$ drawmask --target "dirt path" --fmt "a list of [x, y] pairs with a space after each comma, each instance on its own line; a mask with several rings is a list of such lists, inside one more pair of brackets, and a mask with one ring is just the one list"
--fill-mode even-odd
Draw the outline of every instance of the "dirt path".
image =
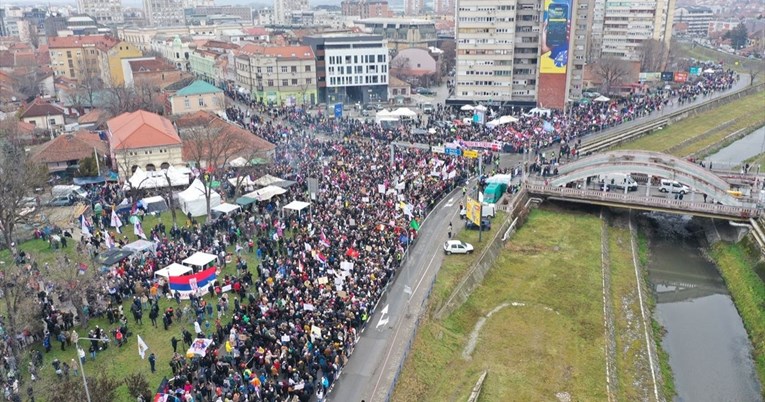
[[611, 272], [609, 248], [609, 225], [608, 212], [604, 212], [602, 208], [600, 215], [601, 221], [601, 255], [602, 285], [604, 332], [604, 336], [605, 340], [604, 344], [606, 363], [606, 389], [609, 402], [615, 400], [614, 390], [618, 388], [617, 383], [618, 379], [616, 367], [616, 341], [614, 320], [613, 305], [611, 294]]

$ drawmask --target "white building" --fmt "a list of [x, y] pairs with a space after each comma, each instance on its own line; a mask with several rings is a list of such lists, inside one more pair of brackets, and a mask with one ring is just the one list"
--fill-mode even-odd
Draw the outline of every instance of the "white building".
[[689, 35], [701, 37], [707, 37], [709, 30], [709, 23], [714, 20], [714, 14], [711, 8], [700, 6], [685, 6], [676, 9], [674, 15], [674, 23], [685, 23], [689, 25], [687, 31]]
[[143, 0], [145, 16], [149, 25], [162, 26], [166, 26], [185, 25], [184, 6], [184, 0]]
[[150, 49], [161, 54], [163, 58], [171, 62], [179, 69], [183, 71], [190, 71], [189, 58], [193, 50], [190, 46], [194, 44], [190, 39], [185, 41], [181, 39], [181, 37], [177, 35], [173, 37], [167, 37], [163, 35], [158, 35], [150, 41]]
[[124, 20], [121, 0], [78, 0], [78, 8], [80, 13], [88, 15], [95, 19], [99, 23], [106, 25], [117, 24], [123, 23]]
[[653, 39], [665, 43], [668, 50], [671, 37], [675, 0], [627, 0], [620, 2], [606, 2], [606, 0], [589, 0], [593, 10], [593, 17], [588, 34], [590, 47], [588, 53], [589, 61], [595, 61], [603, 57], [614, 57], [626, 60], [640, 61], [642, 53], [642, 45], [645, 41]]
[[380, 35], [357, 34], [347, 33], [334, 33], [308, 36], [304, 38], [304, 43], [311, 46], [317, 59], [316, 66], [318, 77], [319, 100], [328, 104], [341, 103], [349, 104], [356, 103], [367, 103], [387, 100], [389, 54], [386, 40]]
[[308, 0], [273, 0], [273, 22], [276, 24], [290, 24], [291, 12], [298, 11], [309, 10]]

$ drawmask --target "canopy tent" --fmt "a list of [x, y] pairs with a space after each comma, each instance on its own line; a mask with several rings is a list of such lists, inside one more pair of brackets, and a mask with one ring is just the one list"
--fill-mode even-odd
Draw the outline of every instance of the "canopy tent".
[[229, 178], [228, 181], [232, 186], [238, 186], [236, 185], [247, 187], [251, 187], [256, 185], [254, 180], [252, 180], [250, 176], [238, 176], [240, 177]]
[[711, 68], [709, 68], [705, 70], [704, 69], [703, 73], [710, 74], [715, 73], [715, 70]]
[[296, 183], [295, 181], [287, 180], [280, 180], [280, 181], [272, 183], [273, 187], [274, 186], [280, 187], [284, 189], [288, 188]]
[[187, 258], [182, 261], [182, 264], [188, 266], [192, 267], [196, 270], [200, 270], [206, 268], [214, 266], [217, 259], [215, 255], [202, 252], [195, 252], [194, 254]]
[[391, 116], [391, 112], [386, 109], [382, 109], [376, 113], [376, 117], [384, 117]]
[[132, 252], [133, 253], [141, 253], [145, 251], [151, 251], [152, 253], [156, 252], [156, 243], [146, 240], [139, 239], [135, 241], [124, 246], [123, 250]]
[[490, 121], [485, 124], [486, 126], [487, 127], [491, 129], [496, 127], [502, 124], [499, 120], [500, 119], [495, 119]]
[[108, 267], [118, 263], [124, 259], [130, 257], [133, 253], [130, 251], [119, 249], [121, 248], [114, 248], [108, 249], [100, 253], [96, 259], [97, 262], [102, 266]]
[[300, 211], [304, 209], [309, 206], [310, 206], [310, 202], [299, 201], [295, 200], [284, 206], [283, 209], [298, 211]]
[[151, 197], [145, 198], [139, 201], [139, 206], [141, 206], [149, 213], [160, 213], [164, 211], [168, 210], [168, 206], [163, 197], [158, 196]]
[[404, 107], [397, 109], [391, 113], [392, 116], [399, 117], [413, 118], [417, 116], [416, 112], [408, 108]]
[[162, 269], [155, 271], [154, 276], [160, 276], [164, 277], [168, 280], [170, 276], [180, 276], [193, 271], [193, 269], [187, 266], [176, 263], [173, 263], [168, 266]]
[[247, 159], [246, 159], [242, 157], [238, 157], [229, 162], [230, 167], [241, 167], [246, 166], [248, 162]]
[[530, 109], [527, 115], [531, 115], [536, 114], [548, 116], [551, 114], [551, 110], [549, 109], [535, 107], [535, 108]]
[[189, 184], [189, 176], [180, 170], [172, 166], [167, 169], [158, 171], [147, 172], [138, 167], [132, 176], [128, 180], [129, 184], [126, 184], [126, 188], [143, 189], [162, 188], [168, 186], [168, 177], [170, 180], [170, 184], [172, 187], [181, 186], [185, 186]]
[[595, 102], [606, 102], [610, 101], [610, 98], [602, 95], [594, 99]]
[[[193, 183], [185, 190], [178, 194], [178, 200], [182, 210], [186, 214], [191, 214], [191, 216], [199, 216], [206, 215], [207, 211], [206, 209], [205, 190], [204, 184], [196, 178]], [[217, 192], [210, 190], [210, 207], [212, 208], [221, 204], [221, 197]]]
[[211, 209], [213, 211], [217, 211], [223, 214], [227, 214], [231, 212], [236, 210], [241, 209], [241, 206], [227, 203], [223, 203]]
[[509, 115], [504, 115], [506, 116], [502, 116], [498, 119], [500, 123], [500, 124], [504, 124], [513, 123], [518, 121], [518, 119], [514, 117]]
[[487, 111], [487, 107], [479, 104], [480, 105], [475, 106], [473, 110], [483, 112]]
[[241, 206], [246, 206], [251, 204], [257, 202], [257, 200], [253, 198], [252, 198], [244, 196], [237, 198], [235, 202], [237, 204]]
[[272, 176], [268, 174], [266, 174], [253, 182], [255, 185], [263, 187], [268, 186], [276, 182], [282, 181], [282, 179], [277, 177]]
[[273, 196], [283, 194], [288, 191], [278, 186], [270, 185], [261, 189], [245, 194], [244, 197], [251, 198], [255, 199], [259, 201], [270, 200]]
[[474, 107], [471, 105], [466, 105], [468, 104], [464, 105], [459, 109], [462, 111], [470, 111], [474, 110]]

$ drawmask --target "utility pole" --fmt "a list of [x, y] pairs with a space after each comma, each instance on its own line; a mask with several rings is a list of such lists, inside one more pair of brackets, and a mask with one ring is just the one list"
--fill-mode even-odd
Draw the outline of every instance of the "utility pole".
[[108, 342], [111, 341], [107, 338], [88, 338], [80, 337], [77, 341], [76, 348], [77, 346], [77, 356], [78, 362], [80, 369], [86, 394], [87, 402], [91, 402], [91, 397], [89, 391], [87, 380], [84, 372], [84, 368], [82, 362], [82, 357], [80, 357], [80, 351], [84, 351], [80, 348], [79, 343], [80, 340], [84, 340]]

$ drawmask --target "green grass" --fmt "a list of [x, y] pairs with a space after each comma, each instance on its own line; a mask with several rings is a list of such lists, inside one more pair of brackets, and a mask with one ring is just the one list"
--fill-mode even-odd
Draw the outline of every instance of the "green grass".
[[715, 261], [730, 292], [753, 346], [753, 351], [757, 373], [761, 384], [765, 384], [765, 285], [753, 269], [755, 265], [755, 258], [747, 253], [742, 244], [732, 244], [720, 242], [712, 247], [711, 254]]
[[677, 145], [689, 139], [697, 138], [712, 128], [729, 121], [736, 119], [736, 123], [706, 138], [689, 144], [681, 149], [677, 150], [674, 154], [681, 157], [692, 154], [711, 144], [718, 142], [727, 135], [741, 128], [752, 127], [765, 123], [765, 117], [762, 113], [762, 108], [765, 103], [765, 93], [760, 93], [750, 95], [695, 116], [691, 117], [670, 125], [660, 131], [620, 145], [616, 149], [635, 149], [664, 152]]
[[765, 171], [765, 153], [762, 153], [757, 155], [746, 160], [745, 161], [744, 163], [749, 163], [750, 165], [755, 167], [755, 170], [758, 165], [759, 165], [761, 171]]
[[[96, 361], [87, 360], [84, 367], [87, 376], [95, 376], [100, 372], [120, 380], [130, 373], [143, 372], [149, 381], [152, 391], [157, 387], [164, 376], [171, 377], [172, 372], [168, 363], [172, 355], [171, 339], [173, 335], [181, 339], [180, 333], [184, 327], [193, 333], [193, 324], [188, 324], [187, 318], [183, 317], [180, 322], [175, 321], [168, 331], [163, 330], [161, 319], [158, 319], [158, 328], [152, 327], [145, 307], [142, 326], [134, 323], [132, 315], [128, 313], [128, 326], [133, 333], [126, 346], [118, 348], [115, 343], [105, 351], [99, 353]], [[44, 364], [40, 374], [40, 379], [35, 386], [36, 400], [46, 401], [50, 382], [55, 380], [55, 374], [50, 363], [55, 358], [67, 363], [77, 355], [73, 346], [64, 351], [60, 351], [60, 343], [53, 341], [51, 353], [44, 354]], [[58, 261], [59, 256], [68, 255], [74, 262], [83, 261], [83, 257], [76, 254], [74, 242], [69, 242], [67, 249], [50, 250], [47, 242], [40, 240], [32, 240], [19, 245], [20, 250], [26, 251], [41, 265], [48, 261], [51, 265]], [[137, 335], [141, 336], [150, 348], [148, 353], [153, 352], [157, 358], [157, 373], [151, 375], [148, 360], [141, 360], [137, 352]], [[143, 222], [144, 230], [148, 233], [150, 229], [160, 221], [164, 222], [168, 229], [173, 226], [170, 212], [166, 212], [158, 216], [146, 216]], [[115, 329], [116, 325], [110, 326], [106, 318], [90, 319], [88, 328], [74, 328], [81, 337], [86, 336], [88, 331], [97, 325], [108, 330]], [[251, 272], [255, 274], [258, 261], [255, 254], [243, 253]], [[118, 401], [133, 400], [128, 395], [126, 386], [122, 385], [117, 391]], [[235, 263], [229, 263], [218, 277], [235, 274]], [[12, 263], [8, 249], [0, 252], [0, 261], [6, 264]], [[160, 303], [160, 313], [170, 306], [177, 307], [175, 302], [162, 299]], [[123, 233], [131, 241], [136, 239], [131, 226], [123, 227]], [[186, 226], [186, 218], [179, 212], [178, 219], [179, 226]], [[210, 331], [214, 331], [217, 312], [214, 312], [213, 317], [210, 321]], [[124, 311], [129, 312], [130, 299], [124, 302]], [[28, 377], [27, 366], [23, 366], [24, 377]], [[184, 354], [187, 349], [179, 345], [179, 352]], [[87, 350], [89, 343], [84, 341], [80, 344]], [[42, 350], [42, 345], [38, 343], [32, 348]], [[181, 307], [189, 305], [189, 301], [181, 301]], [[0, 309], [5, 309], [5, 305], [0, 302]], [[233, 308], [233, 299], [229, 299], [231, 308]], [[224, 325], [230, 318], [224, 318]], [[233, 246], [229, 251], [233, 252]]]
[[[461, 307], [441, 322], [426, 318], [421, 324], [393, 397], [393, 401], [434, 401], [465, 400], [482, 370], [488, 369], [489, 373], [483, 387], [481, 400], [523, 401], [534, 400], [554, 400], [557, 392], [569, 392], [575, 400], [606, 400], [603, 327], [600, 268], [600, 222], [595, 216], [571, 213], [534, 210], [528, 221], [510, 241], [481, 284]], [[471, 360], [463, 361], [462, 352], [477, 320], [502, 303], [521, 302], [526, 306], [510, 306], [500, 310], [487, 320], [480, 334]], [[454, 276], [455, 272], [441, 271], [436, 284], [434, 295], [449, 293], [439, 288], [458, 282], [444, 279], [441, 275]]]
[[614, 390], [617, 400], [630, 401], [651, 399], [652, 380], [649, 367], [640, 309], [631, 250], [629, 229], [621, 227], [610, 227], [609, 232], [609, 251], [611, 275], [611, 298], [614, 311], [614, 320], [616, 339], [616, 361], [617, 385]]
[[[672, 54], [680, 57], [693, 58], [702, 61], [710, 61], [718, 62], [722, 60], [725, 68], [730, 68], [741, 74], [748, 74], [750, 66], [765, 69], [765, 63], [761, 60], [744, 58], [740, 56], [734, 55], [698, 45], [694, 47], [690, 44], [673, 41], [672, 46]], [[763, 79], [762, 74], [756, 77], [755, 82], [759, 82]]]

